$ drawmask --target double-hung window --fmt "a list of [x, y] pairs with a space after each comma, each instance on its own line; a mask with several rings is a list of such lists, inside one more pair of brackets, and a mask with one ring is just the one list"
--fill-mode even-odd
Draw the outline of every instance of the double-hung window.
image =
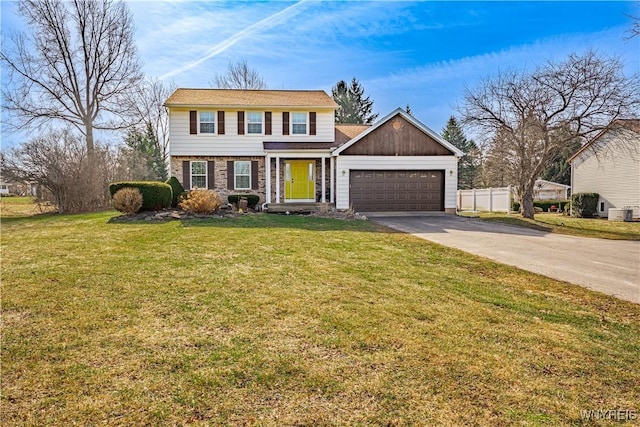
[[297, 135], [307, 135], [307, 113], [301, 112], [292, 112], [292, 134]]
[[234, 177], [235, 181], [234, 183], [235, 189], [251, 189], [251, 161], [234, 161]]
[[215, 112], [209, 111], [199, 111], [199, 134], [215, 134]]
[[247, 112], [247, 134], [262, 134], [263, 116], [262, 112]]
[[207, 161], [191, 161], [191, 188], [207, 188]]

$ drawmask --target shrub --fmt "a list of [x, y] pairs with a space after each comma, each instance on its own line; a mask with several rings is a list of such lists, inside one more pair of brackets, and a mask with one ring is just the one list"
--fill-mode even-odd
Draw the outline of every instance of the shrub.
[[172, 189], [172, 196], [171, 207], [177, 207], [180, 200], [179, 199], [180, 195], [186, 190], [175, 176], [172, 176], [165, 182], [170, 185]]
[[241, 195], [237, 194], [233, 194], [228, 196], [228, 202], [232, 204], [237, 205], [239, 201], [239, 199], [243, 197], [247, 199], [248, 207], [252, 209], [255, 209], [257, 204], [258, 204], [260, 199], [258, 195], [251, 194]]
[[114, 183], [109, 185], [109, 190], [112, 197], [119, 190], [126, 187], [137, 188], [142, 195], [143, 202], [142, 205], [141, 210], [158, 210], [170, 207], [172, 199], [172, 190], [170, 185], [162, 182], [152, 181], [127, 181]]
[[143, 198], [141, 192], [136, 188], [126, 187], [119, 190], [113, 195], [112, 202], [115, 209], [126, 214], [134, 214], [138, 212], [142, 206], [143, 202]]
[[574, 216], [584, 218], [591, 218], [597, 215], [597, 205], [599, 198], [599, 193], [576, 193], [571, 196], [571, 205]]
[[218, 194], [214, 191], [203, 189], [195, 189], [190, 191], [186, 197], [179, 203], [180, 208], [188, 212], [203, 214], [208, 214], [216, 210], [221, 206], [222, 202]]
[[[569, 202], [568, 200], [541, 200], [537, 201], [534, 201], [534, 207], [538, 207], [543, 210], [541, 211], [550, 212], [551, 206], [555, 206], [557, 210], [564, 211], [565, 207]], [[520, 211], [520, 202], [513, 202], [513, 211]]]

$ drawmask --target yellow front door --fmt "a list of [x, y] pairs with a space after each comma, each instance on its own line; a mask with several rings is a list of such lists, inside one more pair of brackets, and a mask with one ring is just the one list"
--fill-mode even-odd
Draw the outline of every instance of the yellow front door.
[[285, 200], [315, 201], [315, 161], [311, 160], [292, 160], [290, 161], [285, 161]]

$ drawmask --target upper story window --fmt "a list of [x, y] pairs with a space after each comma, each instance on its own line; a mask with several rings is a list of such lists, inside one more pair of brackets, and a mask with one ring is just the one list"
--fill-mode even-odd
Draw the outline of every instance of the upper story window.
[[247, 134], [262, 134], [263, 124], [263, 116], [262, 112], [247, 112]]
[[215, 112], [207, 111], [199, 111], [199, 133], [204, 134], [215, 134]]
[[303, 112], [292, 112], [292, 134], [297, 135], [307, 135], [307, 113]]

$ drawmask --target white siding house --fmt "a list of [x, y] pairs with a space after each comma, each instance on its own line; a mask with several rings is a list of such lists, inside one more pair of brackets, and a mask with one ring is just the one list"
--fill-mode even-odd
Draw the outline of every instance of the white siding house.
[[640, 212], [640, 120], [616, 120], [609, 129], [603, 131], [570, 158], [571, 167], [572, 193], [594, 192], [599, 194], [598, 211], [599, 216], [605, 217], [609, 216], [609, 209], [618, 209], [630, 207], [635, 208], [635, 212]]
[[438, 211], [455, 212], [457, 180], [457, 158], [462, 155], [460, 151], [399, 107], [372, 126], [334, 124], [335, 110], [339, 107], [325, 91], [177, 89], [164, 104], [169, 110], [171, 173], [180, 180], [185, 189], [204, 188], [215, 190], [223, 197], [232, 194], [256, 194], [267, 209], [288, 208], [283, 204], [326, 202], [335, 203], [337, 209], [351, 209], [359, 211]]

